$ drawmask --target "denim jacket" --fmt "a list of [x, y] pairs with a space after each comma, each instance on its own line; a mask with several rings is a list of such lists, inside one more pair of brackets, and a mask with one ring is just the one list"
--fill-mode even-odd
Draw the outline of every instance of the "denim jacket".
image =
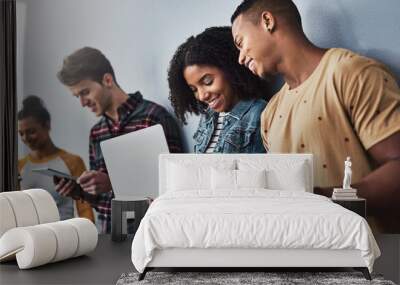
[[[267, 103], [261, 99], [251, 99], [253, 100], [239, 101], [227, 115], [224, 120], [223, 127], [216, 146], [215, 147], [214, 152], [219, 153], [265, 153], [266, 151], [263, 145], [260, 130], [260, 120], [261, 114]], [[193, 137], [195, 141], [194, 152], [197, 153], [205, 153], [206, 150], [209, 144], [216, 126], [219, 113], [216, 112], [209, 108], [201, 117], [198, 128]]]

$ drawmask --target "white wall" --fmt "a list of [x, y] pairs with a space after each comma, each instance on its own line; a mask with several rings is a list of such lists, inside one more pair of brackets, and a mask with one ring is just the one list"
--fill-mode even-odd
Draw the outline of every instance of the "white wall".
[[396, 74], [398, 80], [400, 77], [400, 35], [400, 23], [399, 19], [400, 1], [396, 0], [367, 1], [365, 0], [338, 0], [332, 1], [310, 0], [294, 0], [298, 5], [303, 21], [304, 28], [306, 33], [313, 42], [324, 47], [345, 47], [366, 55], [380, 60], [389, 66]]

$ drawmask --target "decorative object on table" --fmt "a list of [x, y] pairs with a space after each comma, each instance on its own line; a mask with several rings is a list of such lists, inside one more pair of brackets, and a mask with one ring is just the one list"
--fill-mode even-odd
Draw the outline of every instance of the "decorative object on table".
[[358, 284], [379, 285], [396, 285], [392, 281], [386, 280], [380, 275], [372, 275], [373, 279], [372, 281], [365, 280], [360, 272], [149, 272], [147, 278], [138, 282], [138, 277], [139, 273], [132, 273], [122, 274], [116, 284], [119, 285], [137, 285], [154, 284], [161, 285], [194, 284], [211, 284], [215, 285], [222, 284], [236, 285], [264, 284], [268, 285], [289, 284], [323, 284], [327, 285], [346, 284], [360, 285]]
[[357, 189], [351, 187], [352, 169], [352, 164], [351, 159], [349, 156], [344, 163], [345, 166], [344, 171], [344, 176], [342, 188], [334, 188], [333, 194], [332, 195], [332, 199], [335, 200], [351, 200], [356, 199], [358, 198], [357, 193]]
[[346, 161], [344, 162], [345, 166], [344, 173], [343, 185], [343, 189], [351, 189], [351, 185], [352, 169], [351, 170], [352, 163], [350, 157], [347, 157]]
[[0, 225], [0, 262], [12, 260], [16, 259], [20, 269], [26, 269], [82, 255], [94, 250], [97, 244], [98, 234], [96, 227], [90, 220], [82, 218], [77, 218], [61, 221], [59, 221], [59, 215], [57, 207], [49, 192], [42, 189], [30, 189], [30, 190], [6, 192], [0, 193], [0, 205], [2, 221]]
[[[135, 233], [139, 226], [140, 222], [144, 216], [148, 208], [152, 198], [144, 197], [131, 197], [126, 199], [116, 198], [112, 199], [111, 204], [111, 216], [112, 220], [111, 229], [111, 237], [112, 241], [123, 241], [127, 238], [127, 234], [135, 234]], [[131, 220], [134, 219], [132, 229], [128, 227], [128, 220]]]

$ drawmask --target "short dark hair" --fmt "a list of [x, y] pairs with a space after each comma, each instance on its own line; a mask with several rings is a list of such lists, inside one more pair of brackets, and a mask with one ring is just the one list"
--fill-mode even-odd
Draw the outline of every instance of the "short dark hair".
[[46, 108], [42, 100], [38, 97], [34, 95], [30, 95], [24, 99], [22, 103], [23, 105], [22, 109], [18, 112], [17, 117], [18, 120], [22, 120], [31, 117], [38, 121], [42, 126], [50, 126], [50, 121], [51, 119], [50, 114]]
[[230, 27], [212, 27], [197, 35], [189, 37], [184, 43], [179, 46], [170, 62], [168, 73], [168, 80], [170, 92], [169, 99], [177, 117], [183, 124], [186, 124], [186, 112], [198, 114], [205, 112], [207, 105], [201, 102], [196, 99], [193, 92], [188, 85], [183, 74], [185, 67], [193, 65], [207, 65], [216, 67], [223, 72], [232, 88], [240, 99], [261, 98], [269, 99], [271, 92], [268, 83], [255, 76], [246, 68], [238, 63], [239, 52], [234, 44]]
[[260, 16], [263, 11], [270, 11], [272, 14], [284, 16], [285, 21], [298, 29], [302, 30], [302, 23], [300, 14], [296, 6], [292, 0], [243, 0], [241, 4], [237, 7], [231, 18], [231, 23], [233, 23], [238, 16], [242, 14], [248, 15], [250, 20], [254, 23], [258, 23]]
[[90, 47], [85, 47], [75, 51], [70, 55], [64, 58], [62, 68], [57, 74], [58, 79], [66, 86], [71, 86], [76, 84], [83, 80], [92, 80], [102, 84], [104, 74], [108, 73], [112, 75], [115, 83], [118, 85], [116, 81], [114, 71], [109, 61], [101, 51], [97, 49]]

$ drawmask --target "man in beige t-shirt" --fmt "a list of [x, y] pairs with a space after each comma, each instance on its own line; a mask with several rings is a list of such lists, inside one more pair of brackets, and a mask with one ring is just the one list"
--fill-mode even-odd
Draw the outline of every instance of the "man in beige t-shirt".
[[367, 199], [369, 222], [374, 230], [383, 232], [400, 233], [400, 150], [400, 91], [395, 79], [387, 68], [374, 60], [359, 55], [348, 50], [336, 48], [322, 49], [315, 46], [307, 39], [302, 29], [300, 15], [292, 0], [259, 0], [250, 5], [240, 5], [232, 17], [232, 31], [235, 42], [240, 51], [239, 62], [261, 77], [279, 74], [283, 75], [285, 83], [281, 90], [273, 97], [262, 114], [261, 128], [264, 145], [269, 152], [280, 153], [313, 153], [315, 158], [314, 175], [315, 193], [331, 197], [333, 187], [341, 187], [343, 176], [343, 162], [349, 155], [353, 163], [353, 172], [352, 187], [357, 188], [360, 196]]

